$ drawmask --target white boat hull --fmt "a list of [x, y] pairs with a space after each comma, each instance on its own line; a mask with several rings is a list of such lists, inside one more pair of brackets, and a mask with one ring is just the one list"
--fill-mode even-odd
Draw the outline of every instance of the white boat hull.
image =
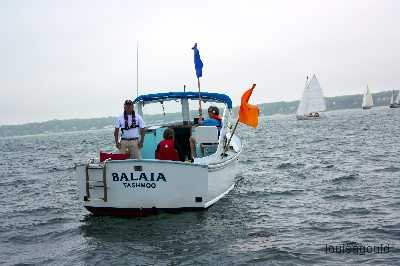
[[96, 163], [77, 166], [77, 175], [80, 188], [80, 199], [88, 210], [96, 215], [140, 216], [161, 211], [172, 211], [202, 209], [208, 208], [231, 190], [234, 186], [234, 181], [236, 173], [236, 165], [240, 153], [231, 152], [231, 156], [217, 164], [205, 165], [170, 161], [148, 160], [131, 160], [109, 161], [104, 164]]

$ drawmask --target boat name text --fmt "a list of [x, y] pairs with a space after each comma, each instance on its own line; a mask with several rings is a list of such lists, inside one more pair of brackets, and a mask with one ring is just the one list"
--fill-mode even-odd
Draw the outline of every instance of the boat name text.
[[[162, 181], [167, 182], [167, 180], [164, 174], [162, 173], [147, 173], [142, 172], [138, 175], [134, 175], [134, 173], [114, 173], [116, 172], [112, 173], [112, 180], [116, 182], [117, 182], [121, 181], [125, 188], [156, 188], [156, 182], [160, 182]], [[136, 182], [128, 182], [130, 181], [138, 181]]]

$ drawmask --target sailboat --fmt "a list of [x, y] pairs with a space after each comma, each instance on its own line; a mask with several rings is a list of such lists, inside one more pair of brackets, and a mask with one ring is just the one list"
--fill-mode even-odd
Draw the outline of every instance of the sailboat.
[[396, 98], [395, 100], [394, 94], [395, 94], [393, 89], [392, 93], [390, 105], [390, 108], [400, 108], [400, 90], [399, 90]]
[[326, 111], [326, 105], [323, 94], [322, 89], [315, 75], [315, 73], [310, 80], [307, 78], [306, 83], [301, 101], [298, 107], [296, 117], [299, 120], [304, 120], [319, 119], [320, 117], [319, 112]]
[[367, 84], [367, 88], [365, 94], [363, 96], [362, 105], [362, 109], [370, 109], [373, 105], [373, 99], [368, 86]]

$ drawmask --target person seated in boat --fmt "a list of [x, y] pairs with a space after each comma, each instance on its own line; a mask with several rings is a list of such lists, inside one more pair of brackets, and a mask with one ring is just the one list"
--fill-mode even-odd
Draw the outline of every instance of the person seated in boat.
[[174, 140], [174, 133], [173, 129], [169, 128], [168, 128], [164, 131], [163, 136], [164, 140], [161, 141], [157, 146], [157, 148], [155, 152], [155, 158], [159, 160], [163, 160], [180, 161], [180, 158], [178, 150], [176, 147]]
[[[216, 126], [218, 129], [218, 134], [222, 126], [222, 119], [219, 115], [219, 111], [218, 107], [214, 106], [210, 106], [208, 109], [208, 114], [209, 118], [203, 120], [200, 116], [199, 121], [199, 125], [202, 126]], [[192, 158], [196, 157], [196, 140], [192, 135], [189, 139], [191, 152]], [[202, 146], [201, 149], [204, 156], [204, 150]]]
[[317, 111], [314, 115], [314, 117], [319, 117], [319, 113]]
[[[143, 146], [145, 134], [145, 124], [141, 116], [135, 113], [133, 106], [133, 102], [130, 100], [126, 100], [124, 103], [124, 111], [123, 115], [119, 116], [116, 121], [114, 133], [115, 143], [120, 153], [129, 154], [130, 159], [141, 159], [140, 150]], [[121, 128], [121, 139], [119, 139], [119, 132]], [[139, 139], [139, 133], [140, 135], [140, 142]]]

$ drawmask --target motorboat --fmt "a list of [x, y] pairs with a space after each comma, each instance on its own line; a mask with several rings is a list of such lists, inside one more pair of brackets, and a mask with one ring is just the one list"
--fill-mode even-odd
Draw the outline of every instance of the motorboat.
[[[229, 96], [220, 93], [202, 92], [170, 92], [164, 93], [149, 94], [138, 96], [134, 101], [136, 111], [143, 117], [143, 107], [175, 100], [180, 105], [182, 118], [178, 121], [159, 123], [146, 127], [144, 144], [141, 150], [142, 159], [109, 158], [104, 160], [97, 158], [90, 158], [84, 163], [76, 165], [76, 174], [79, 187], [79, 199], [85, 208], [94, 215], [129, 216], [142, 216], [163, 211], [172, 212], [187, 210], [207, 209], [217, 202], [234, 188], [237, 169], [237, 162], [242, 151], [242, 142], [232, 129], [232, 102]], [[189, 101], [200, 99], [205, 103], [215, 103], [221, 105], [221, 115], [222, 123], [221, 127], [198, 125], [196, 119], [191, 117], [191, 112], [189, 108]], [[166, 128], [174, 129], [175, 141], [182, 151], [184, 160], [180, 161], [159, 160], [155, 158], [155, 149], [163, 137], [163, 133]], [[189, 141], [190, 136], [194, 136], [198, 144], [203, 150], [194, 160], [189, 160], [191, 155]]]

